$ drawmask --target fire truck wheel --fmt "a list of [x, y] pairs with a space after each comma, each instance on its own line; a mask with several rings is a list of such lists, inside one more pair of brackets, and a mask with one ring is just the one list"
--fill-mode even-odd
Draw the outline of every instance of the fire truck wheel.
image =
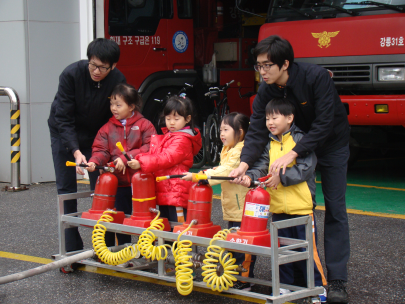
[[205, 139], [206, 155], [207, 161], [209, 165], [214, 166], [219, 162], [220, 153], [222, 144], [219, 135], [219, 129], [217, 119], [213, 114], [208, 116], [206, 126]]
[[192, 168], [200, 168], [205, 165], [206, 161], [206, 150], [205, 143], [205, 139], [202, 135], [202, 146], [200, 150], [197, 155], [194, 156]]

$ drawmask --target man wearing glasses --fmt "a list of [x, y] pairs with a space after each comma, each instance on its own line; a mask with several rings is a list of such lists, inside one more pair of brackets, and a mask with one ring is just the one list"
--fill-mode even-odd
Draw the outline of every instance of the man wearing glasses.
[[[269, 168], [269, 172], [275, 175], [284, 174], [288, 166], [299, 156], [305, 156], [314, 151], [318, 159], [317, 168], [321, 174], [322, 188], [325, 200], [325, 221], [324, 236], [325, 258], [328, 276], [328, 303], [348, 303], [348, 297], [345, 285], [347, 281], [347, 265], [350, 253], [349, 232], [345, 198], [347, 165], [349, 154], [349, 125], [346, 111], [335, 88], [334, 83], [327, 70], [317, 65], [305, 63], [294, 63], [294, 55], [292, 47], [288, 41], [277, 36], [271, 36], [258, 43], [255, 49], [256, 63], [255, 68], [261, 75], [263, 80], [253, 104], [253, 112], [250, 122], [250, 126], [245, 138], [245, 144], [241, 154], [241, 162], [239, 167], [230, 173], [230, 177], [235, 177], [237, 182], [258, 159], [269, 139], [269, 134], [265, 122], [265, 107], [272, 98], [287, 98], [294, 103], [296, 109], [295, 124], [306, 133], [291, 151], [274, 161]], [[279, 236], [283, 236], [281, 230]]]
[[[72, 193], [77, 192], [76, 173], [84, 175], [83, 169], [76, 167], [76, 171], [70, 167], [66, 167], [66, 161], [86, 164], [91, 155], [91, 148], [95, 137], [98, 131], [108, 120], [111, 116], [109, 97], [114, 87], [120, 83], [127, 82], [124, 76], [116, 67], [120, 54], [120, 49], [114, 41], [102, 38], [98, 38], [89, 44], [87, 51], [88, 60], [81, 60], [66, 67], [60, 76], [58, 90], [52, 104], [48, 121], [51, 137], [51, 146], [58, 194]], [[66, 251], [83, 250], [83, 243], [77, 228], [68, 228], [65, 235]], [[77, 212], [77, 200], [65, 201], [64, 214]], [[94, 190], [98, 172], [89, 173], [91, 190]]]

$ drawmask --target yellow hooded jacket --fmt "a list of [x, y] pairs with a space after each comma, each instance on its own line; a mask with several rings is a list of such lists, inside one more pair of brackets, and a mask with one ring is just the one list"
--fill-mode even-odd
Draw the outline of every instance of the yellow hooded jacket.
[[[245, 200], [245, 196], [249, 189], [243, 186], [237, 184], [233, 184], [228, 181], [220, 180], [214, 180], [210, 179], [209, 182], [211, 186], [221, 184], [221, 198], [223, 215], [223, 219], [227, 221], [232, 221], [241, 222], [243, 209]], [[224, 146], [221, 152], [220, 161], [220, 166], [206, 170], [205, 174], [209, 176], [228, 176], [230, 172], [238, 167], [240, 163], [240, 156], [244, 143], [243, 141], [238, 143], [232, 148], [226, 147]]]

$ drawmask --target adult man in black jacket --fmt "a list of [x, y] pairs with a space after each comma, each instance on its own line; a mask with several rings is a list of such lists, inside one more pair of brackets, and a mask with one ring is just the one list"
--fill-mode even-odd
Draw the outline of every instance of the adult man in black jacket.
[[[59, 87], [51, 107], [50, 115], [48, 121], [51, 137], [51, 143], [58, 195], [77, 192], [76, 172], [83, 175], [83, 171], [80, 167], [76, 167], [76, 171], [70, 167], [66, 167], [66, 161], [72, 161], [81, 164], [91, 157], [91, 148], [95, 137], [98, 131], [108, 120], [111, 116], [109, 96], [116, 85], [126, 81], [125, 77], [119, 70], [115, 68], [120, 56], [120, 50], [115, 41], [99, 38], [89, 44], [87, 51], [88, 60], [83, 60], [73, 63], [64, 69], [59, 79]], [[68, 228], [65, 234], [66, 251], [83, 250], [83, 243], [77, 228]], [[64, 203], [64, 214], [77, 212], [77, 200], [69, 200]], [[89, 173], [91, 190], [94, 190], [98, 172]]]
[[284, 174], [287, 166], [298, 156], [304, 156], [315, 150], [318, 160], [318, 169], [321, 173], [323, 194], [324, 194], [326, 211], [325, 216], [325, 232], [324, 236], [326, 265], [328, 273], [328, 302], [339, 303], [348, 303], [348, 296], [344, 286], [347, 281], [347, 264], [350, 253], [349, 232], [345, 198], [346, 184], [347, 163], [349, 156], [349, 125], [346, 112], [333, 83], [328, 71], [316, 65], [303, 63], [294, 63], [293, 49], [288, 41], [277, 36], [271, 36], [258, 43], [254, 53], [257, 58], [256, 70], [260, 72], [264, 82], [260, 87], [253, 104], [253, 113], [241, 157], [240, 167], [231, 172], [230, 176], [239, 178], [253, 165], [260, 155], [268, 141], [269, 136], [266, 126], [265, 107], [270, 100], [277, 97], [287, 98], [294, 103], [296, 109], [295, 122], [297, 126], [307, 133], [297, 144], [294, 149], [272, 163], [269, 170], [273, 174]]

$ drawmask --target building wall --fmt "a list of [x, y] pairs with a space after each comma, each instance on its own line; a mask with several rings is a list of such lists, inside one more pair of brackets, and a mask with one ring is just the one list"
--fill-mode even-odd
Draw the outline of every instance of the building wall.
[[[2, 46], [0, 50], [0, 86], [14, 88], [19, 95], [21, 112], [21, 184], [27, 184], [37, 182], [54, 181], [54, 174], [50, 143], [50, 137], [47, 122], [51, 104], [57, 90], [59, 75], [67, 65], [81, 58], [80, 0], [0, 0], [0, 33], [2, 33]], [[0, 96], [0, 146], [0, 181], [10, 182], [10, 106], [8, 97]]]

